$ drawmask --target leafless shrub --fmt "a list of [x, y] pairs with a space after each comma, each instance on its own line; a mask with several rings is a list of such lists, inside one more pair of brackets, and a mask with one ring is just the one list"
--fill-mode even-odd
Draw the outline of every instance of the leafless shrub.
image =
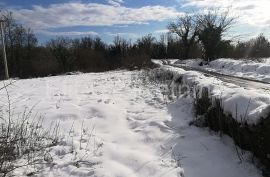
[[[0, 132], [0, 173], [2, 176], [6, 176], [13, 171], [18, 168], [30, 165], [41, 164], [50, 162], [46, 158], [46, 149], [57, 144], [58, 140], [57, 131], [50, 132], [45, 130], [42, 126], [43, 119], [39, 118], [36, 122], [31, 120], [31, 112], [27, 113], [25, 112], [22, 117], [18, 120], [7, 122], [3, 120], [1, 123]], [[57, 123], [54, 129], [58, 128]]]
[[41, 117], [38, 118], [32, 114], [33, 108], [29, 110], [25, 110], [20, 117], [16, 119], [12, 116], [11, 111], [11, 105], [7, 87], [5, 83], [3, 88], [6, 92], [8, 101], [8, 108], [6, 116], [1, 117], [0, 124], [0, 175], [4, 177], [9, 175], [15, 170], [22, 167], [29, 166], [34, 166], [32, 165], [51, 163], [49, 155], [46, 151], [46, 149], [57, 144], [58, 142], [58, 134], [59, 124], [55, 124], [52, 132], [48, 131], [43, 128], [43, 118]]

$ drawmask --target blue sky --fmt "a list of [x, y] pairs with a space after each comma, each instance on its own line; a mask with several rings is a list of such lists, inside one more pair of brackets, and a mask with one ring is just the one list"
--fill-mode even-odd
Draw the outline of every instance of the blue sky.
[[166, 31], [167, 22], [174, 21], [176, 17], [185, 13], [197, 11], [202, 11], [207, 8], [215, 8], [224, 9], [230, 7], [232, 14], [238, 17], [238, 22], [230, 32], [228, 36], [245, 40], [255, 36], [262, 32], [268, 37], [270, 37], [270, 14], [268, 8], [270, 5], [270, 0], [1, 0], [0, 6], [13, 12], [16, 20], [25, 26], [32, 28], [39, 39], [41, 43], [51, 38], [59, 36], [78, 37], [91, 35], [100, 37], [107, 42], [111, 42], [114, 37], [118, 35], [134, 41], [137, 38], [150, 33], [157, 37]]

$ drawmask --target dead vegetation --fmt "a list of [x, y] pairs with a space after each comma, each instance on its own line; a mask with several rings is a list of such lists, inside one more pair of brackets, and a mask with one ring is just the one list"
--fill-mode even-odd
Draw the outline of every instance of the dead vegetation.
[[29, 110], [25, 109], [21, 116], [16, 117], [11, 114], [11, 107], [10, 98], [7, 87], [13, 83], [7, 84], [4, 83], [4, 87], [0, 89], [2, 91], [6, 91], [7, 99], [7, 112], [1, 115], [0, 120], [0, 175], [4, 177], [11, 175], [13, 171], [19, 168], [29, 166], [34, 166], [40, 164], [52, 163], [47, 152], [47, 148], [54, 146], [58, 143], [58, 134], [59, 124], [55, 124], [50, 127], [52, 127], [50, 131], [43, 128], [43, 118], [32, 115], [33, 108]]

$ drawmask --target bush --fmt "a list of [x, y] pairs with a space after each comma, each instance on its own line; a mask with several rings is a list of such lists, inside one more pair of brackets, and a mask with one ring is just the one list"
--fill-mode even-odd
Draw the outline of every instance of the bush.
[[153, 64], [150, 57], [146, 54], [135, 54], [137, 55], [133, 54], [135, 55], [130, 55], [124, 58], [122, 58], [121, 62], [123, 67], [131, 70], [136, 69], [147, 68], [151, 68], [155, 67], [155, 66], [154, 62]]
[[57, 144], [58, 140], [57, 131], [57, 126], [53, 132], [46, 131], [42, 126], [42, 119], [40, 118], [36, 123], [30, 119], [31, 115], [31, 112], [28, 113], [24, 113], [22, 117], [15, 121], [8, 121], [4, 120], [1, 122], [0, 135], [0, 173], [2, 176], [6, 176], [13, 171], [18, 168], [31, 165], [35, 165], [39, 164], [50, 163], [50, 160], [45, 158], [46, 154], [46, 149]]
[[[51, 163], [52, 160], [50, 156], [46, 153], [46, 149], [55, 145], [58, 143], [58, 129], [59, 125], [57, 123], [52, 130], [54, 131], [48, 131], [44, 129], [42, 125], [43, 120], [44, 119], [40, 118], [36, 120], [32, 116], [32, 109], [28, 111], [26, 109], [20, 118], [14, 119], [11, 114], [11, 109], [8, 92], [7, 91], [8, 105], [8, 111], [6, 116], [1, 117], [0, 124], [0, 175], [4, 177], [10, 174], [16, 169], [27, 166], [40, 164]], [[0, 88], [0, 90], [6, 89], [6, 85], [4, 88]]]

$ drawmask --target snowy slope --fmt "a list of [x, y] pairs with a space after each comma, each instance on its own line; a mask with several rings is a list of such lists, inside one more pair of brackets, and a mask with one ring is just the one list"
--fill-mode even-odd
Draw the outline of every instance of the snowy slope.
[[213, 61], [208, 64], [210, 65], [206, 65], [200, 66], [199, 64], [203, 61], [200, 59], [193, 59], [174, 62], [177, 64], [184, 64], [189, 66], [203, 68], [207, 70], [225, 74], [230, 75], [248, 78], [264, 81], [270, 83], [270, 59], [262, 59], [261, 62], [256, 61], [252, 60], [244, 60], [238, 59], [240, 60], [229, 59], [225, 58], [227, 59], [218, 59]]
[[[253, 88], [247, 89], [230, 83], [226, 83], [214, 77], [206, 77], [201, 73], [194, 71], [186, 71], [180, 68], [164, 65], [159, 69], [164, 73], [168, 72], [173, 74], [175, 81], [178, 78], [182, 78], [182, 85], [179, 87], [185, 87], [189, 90], [193, 90], [193, 93], [199, 92], [200, 93], [204, 88], [208, 88], [209, 94], [213, 101], [216, 98], [220, 99], [225, 113], [229, 115], [229, 114], [238, 121], [244, 120], [243, 121], [249, 124], [257, 124], [261, 118], [265, 118], [269, 115], [270, 111], [270, 96], [267, 91], [252, 89]], [[238, 118], [243, 117], [240, 119]]]
[[[13, 117], [17, 117], [24, 112], [25, 108], [29, 109], [34, 105], [33, 112], [44, 117], [44, 126], [50, 129], [52, 122], [60, 122], [60, 134], [63, 138], [62, 142], [48, 151], [53, 156], [53, 164], [44, 166], [36, 176], [75, 176], [118, 177], [178, 177], [182, 175], [189, 177], [236, 177], [240, 176], [251, 177], [260, 176], [256, 168], [248, 162], [239, 163], [233, 144], [226, 137], [222, 139], [215, 134], [211, 134], [206, 130], [188, 126], [189, 122], [193, 120], [192, 107], [192, 100], [188, 98], [181, 98], [177, 101], [167, 104], [166, 98], [161, 93], [160, 86], [137, 82], [138, 72], [115, 71], [96, 74], [84, 74], [68, 76], [62, 76], [23, 80], [19, 80], [8, 88], [13, 110]], [[2, 114], [5, 114], [7, 97], [5, 92], [0, 91]], [[22, 168], [15, 172], [15, 176], [25, 176], [34, 168]]]

